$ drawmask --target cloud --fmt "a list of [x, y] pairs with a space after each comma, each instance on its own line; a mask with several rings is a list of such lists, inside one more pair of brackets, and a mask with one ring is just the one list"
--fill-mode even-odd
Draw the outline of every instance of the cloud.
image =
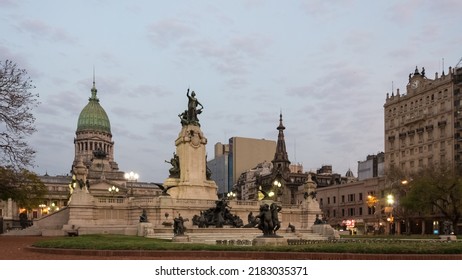
[[154, 23], [148, 26], [148, 37], [152, 43], [157, 46], [165, 48], [170, 46], [175, 43], [180, 42], [187, 38], [191, 36], [195, 33], [193, 28], [188, 24], [182, 20], [174, 19], [165, 19]]
[[54, 27], [41, 20], [37, 19], [27, 19], [19, 22], [18, 28], [22, 31], [29, 33], [34, 37], [39, 38], [44, 38], [55, 43], [56, 41], [70, 44], [75, 44], [76, 40], [69, 35], [66, 31], [58, 27]]
[[6, 8], [13, 7], [17, 7], [18, 5], [17, 1], [11, 0], [0, 0], [0, 7], [4, 7]]
[[70, 117], [74, 117], [79, 114], [83, 107], [81, 107], [82, 100], [81, 96], [80, 96], [73, 91], [68, 90], [55, 93], [51, 92], [43, 92], [46, 89], [42, 89], [43, 95], [44, 97], [41, 98], [41, 103], [37, 110], [40, 117], [46, 118], [46, 116], [66, 115]]

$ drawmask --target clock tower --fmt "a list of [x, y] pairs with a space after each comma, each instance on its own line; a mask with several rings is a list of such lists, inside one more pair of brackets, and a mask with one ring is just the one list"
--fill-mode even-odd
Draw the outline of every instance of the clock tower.
[[414, 72], [414, 74], [409, 74], [409, 81], [407, 91], [409, 92], [413, 90], [415, 91], [416, 90], [420, 89], [425, 79], [426, 79], [425, 74], [425, 68], [422, 68], [422, 70], [420, 73], [416, 65], [416, 68]]

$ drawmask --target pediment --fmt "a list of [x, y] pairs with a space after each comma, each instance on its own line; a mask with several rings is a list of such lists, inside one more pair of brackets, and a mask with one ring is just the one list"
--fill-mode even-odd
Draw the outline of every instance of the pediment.
[[127, 193], [127, 188], [122, 184], [103, 179], [101, 180], [94, 181], [90, 183], [90, 192], [92, 193], [107, 194], [111, 194], [108, 189], [114, 187], [119, 190], [117, 191], [118, 195], [123, 195]]

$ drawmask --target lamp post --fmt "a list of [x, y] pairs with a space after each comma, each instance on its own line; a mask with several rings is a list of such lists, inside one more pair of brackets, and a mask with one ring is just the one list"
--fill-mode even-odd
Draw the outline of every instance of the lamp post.
[[43, 203], [39, 205], [40, 211], [40, 215], [43, 216], [43, 212], [46, 207], [46, 204], [43, 204]]
[[119, 192], [119, 188], [118, 188], [114, 186], [110, 187], [109, 186], [108, 190], [110, 194], [114, 197], [114, 195], [118, 193]]
[[136, 173], [132, 171], [129, 172], [124, 174], [124, 178], [129, 182], [130, 182], [130, 194], [133, 195], [133, 185], [132, 187], [131, 182], [136, 182], [139, 178], [139, 174]]
[[273, 194], [272, 196], [277, 196], [273, 199], [276, 200], [278, 200], [277, 199], [281, 193], [282, 189], [281, 191], [282, 184], [282, 180], [280, 176], [277, 176], [274, 180], [272, 184], [273, 187], [271, 191], [270, 190], [270, 195]]
[[231, 200], [236, 198], [236, 193], [232, 191], [228, 193], [227, 196], [228, 200]]
[[368, 206], [371, 210], [371, 214], [375, 215], [377, 218], [377, 222], [376, 233], [379, 233], [380, 225], [380, 218], [378, 214], [377, 213], [377, 206], [379, 199], [378, 201], [377, 197], [371, 194], [369, 194], [367, 198], [367, 204]]
[[125, 173], [124, 176], [125, 179], [129, 181], [137, 181], [139, 177], [139, 174], [136, 173], [132, 171], [128, 172], [130, 173]]
[[[408, 209], [404, 208], [400, 203], [400, 200], [407, 195], [412, 178], [408, 179], [401, 179], [394, 181], [391, 185], [390, 189], [391, 193], [386, 197], [386, 204], [387, 202], [389, 216], [387, 217], [387, 221], [389, 221], [391, 227], [392, 225], [396, 226], [395, 233], [402, 234], [401, 229], [402, 221], [404, 220], [406, 228], [406, 233], [410, 235], [410, 221]], [[394, 217], [398, 218], [399, 222], [394, 224]]]
[[389, 223], [389, 234], [393, 233], [392, 232], [392, 225], [394, 221], [393, 212], [393, 210], [394, 198], [392, 194], [388, 194], [387, 197], [387, 207], [385, 207], [385, 213], [389, 214], [388, 215], [387, 220]]

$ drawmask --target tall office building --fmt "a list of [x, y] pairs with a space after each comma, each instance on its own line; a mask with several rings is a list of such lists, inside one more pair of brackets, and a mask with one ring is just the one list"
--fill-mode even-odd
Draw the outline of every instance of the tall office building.
[[460, 168], [462, 164], [462, 112], [461, 107], [462, 91], [462, 68], [457, 66], [453, 70], [450, 66], [448, 74], [442, 73], [441, 77], [436, 73], [433, 80], [427, 76], [423, 67], [420, 72], [416, 66], [415, 72], [410, 74], [405, 94], [396, 93], [388, 94], [384, 106], [385, 138], [385, 170], [393, 166], [411, 172], [430, 165], [444, 162], [451, 165], [455, 168]]
[[231, 137], [228, 144], [217, 143], [215, 146], [215, 158], [206, 163], [212, 172], [211, 178], [215, 181], [218, 187], [218, 194], [224, 194], [230, 192], [242, 173], [257, 166], [260, 163], [265, 161], [269, 162], [273, 159], [276, 148], [276, 142], [271, 140], [247, 138], [243, 137]]
[[385, 153], [381, 152], [376, 155], [368, 155], [365, 161], [358, 161], [358, 180], [364, 180], [370, 178], [378, 177], [384, 175], [384, 154]]

